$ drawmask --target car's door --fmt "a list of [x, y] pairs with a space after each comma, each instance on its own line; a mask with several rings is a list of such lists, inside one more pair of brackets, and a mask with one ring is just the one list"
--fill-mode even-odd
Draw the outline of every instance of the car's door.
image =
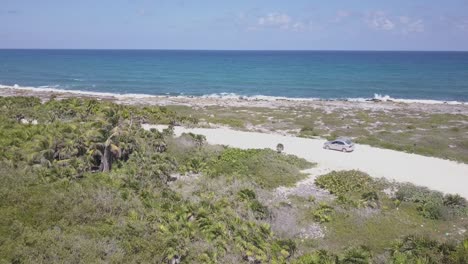
[[336, 141], [336, 142], [335, 146], [336, 144], [335, 150], [337, 150], [341, 151], [345, 148], [345, 144], [344, 143], [340, 141]]
[[330, 149], [337, 150], [341, 150], [341, 148], [338, 143], [337, 141], [333, 141], [332, 143], [331, 141], [330, 148]]

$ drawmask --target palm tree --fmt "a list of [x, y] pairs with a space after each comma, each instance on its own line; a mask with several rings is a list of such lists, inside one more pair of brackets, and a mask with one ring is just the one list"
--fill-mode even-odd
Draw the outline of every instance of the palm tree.
[[112, 165], [114, 158], [120, 158], [121, 154], [121, 150], [120, 149], [112, 140], [112, 139], [115, 135], [116, 134], [112, 134], [106, 141], [104, 147], [103, 159], [101, 159], [101, 171], [104, 172], [108, 172], [112, 169]]

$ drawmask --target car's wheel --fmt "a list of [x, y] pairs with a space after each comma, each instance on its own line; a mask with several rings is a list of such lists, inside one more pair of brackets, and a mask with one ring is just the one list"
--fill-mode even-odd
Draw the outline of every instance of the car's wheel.
[[328, 149], [327, 150], [331, 148], [327, 145], [326, 146], [325, 144], [324, 149]]
[[346, 148], [344, 148], [343, 147], [342, 152], [347, 152]]

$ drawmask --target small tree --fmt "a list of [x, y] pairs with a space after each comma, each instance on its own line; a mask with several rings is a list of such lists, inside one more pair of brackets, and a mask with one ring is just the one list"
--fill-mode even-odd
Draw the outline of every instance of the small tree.
[[276, 149], [278, 153], [283, 153], [281, 152], [285, 149], [284, 148], [283, 144], [279, 143], [276, 148]]

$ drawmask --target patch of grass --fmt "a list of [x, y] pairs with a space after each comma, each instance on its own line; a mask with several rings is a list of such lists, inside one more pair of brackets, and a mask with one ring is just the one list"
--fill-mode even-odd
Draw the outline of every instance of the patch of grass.
[[329, 232], [324, 242], [330, 250], [338, 250], [344, 247], [350, 247], [364, 245], [368, 247], [373, 251], [377, 253], [382, 252], [392, 246], [393, 242], [409, 234], [427, 235], [436, 238], [444, 237], [446, 232], [451, 229], [450, 224], [434, 220], [429, 220], [418, 214], [414, 205], [408, 204], [403, 204], [397, 209], [386, 210], [382, 213], [375, 213], [363, 218], [360, 211], [352, 212], [337, 212], [332, 221], [325, 224]]
[[243, 201], [247, 203], [248, 207], [254, 214], [256, 219], [261, 219], [259, 220], [265, 219], [269, 216], [269, 212], [268, 208], [260, 203], [257, 199], [256, 195], [254, 191], [250, 189], [243, 189], [238, 192], [238, 195], [241, 201]]
[[245, 127], [245, 123], [243, 120], [232, 118], [214, 117], [212, 118], [208, 118], [207, 121], [211, 123], [226, 125], [230, 127], [237, 128], [243, 128]]
[[332, 219], [332, 215], [334, 211], [333, 209], [334, 208], [329, 205], [325, 203], [320, 203], [318, 207], [319, 208], [314, 209], [312, 213], [313, 218], [316, 222], [323, 223], [330, 222]]
[[245, 150], [228, 148], [223, 151], [219, 157], [210, 161], [207, 165], [206, 173], [213, 177], [225, 176], [242, 179], [250, 179], [265, 188], [270, 189], [282, 186], [290, 186], [307, 176], [299, 171], [309, 168], [313, 166], [313, 164], [305, 160], [292, 155], [284, 155], [269, 149], [258, 150], [254, 149]]
[[457, 245], [452, 243], [441, 243], [428, 237], [420, 236], [408, 236], [403, 239], [394, 245], [391, 260], [394, 263], [446, 263], [450, 264], [461, 263], [468, 263], [468, 239], [466, 239], [461, 243]]
[[411, 202], [417, 205], [417, 210], [423, 217], [431, 219], [451, 219], [460, 216], [468, 216], [468, 203], [462, 196], [448, 194], [444, 196], [442, 193], [430, 190], [428, 188], [415, 186], [411, 184], [400, 184], [396, 193], [396, 198], [400, 201]]
[[312, 137], [316, 137], [320, 135], [316, 132], [312, 126], [305, 126], [300, 130], [299, 135], [299, 137], [306, 137], [304, 138]]
[[362, 206], [378, 207], [379, 197], [377, 193], [380, 188], [376, 182], [368, 175], [359, 171], [334, 171], [328, 174], [320, 176], [315, 180], [316, 185], [329, 191], [338, 197], [337, 201], [343, 204], [349, 204], [355, 206], [364, 205]]

